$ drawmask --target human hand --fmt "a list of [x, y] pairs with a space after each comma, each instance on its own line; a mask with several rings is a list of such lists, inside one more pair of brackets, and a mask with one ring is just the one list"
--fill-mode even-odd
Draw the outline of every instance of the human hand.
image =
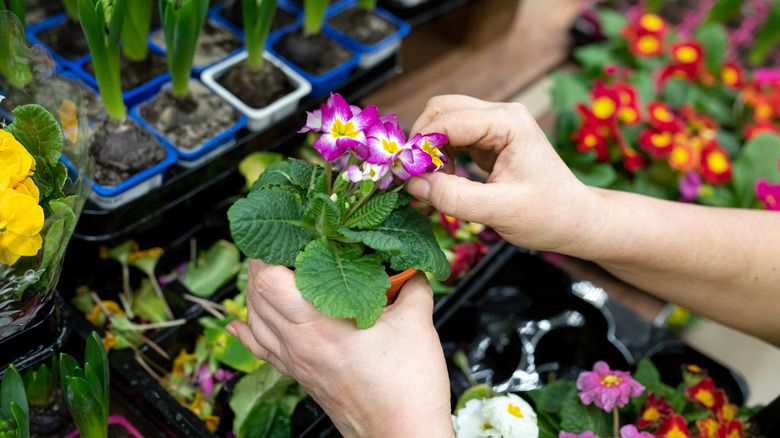
[[230, 323], [227, 329], [260, 359], [270, 362], [282, 373], [297, 380], [325, 411], [343, 435], [365, 437], [379, 436], [426, 437], [453, 436], [448, 374], [439, 338], [432, 321], [432, 291], [424, 276], [420, 273], [408, 281], [401, 290], [395, 303], [385, 308], [382, 316], [372, 328], [359, 330], [352, 321], [327, 317], [303, 299], [295, 283], [293, 272], [282, 266], [268, 265], [258, 260], [251, 260], [249, 266], [249, 280], [247, 291], [248, 323], [236, 321]]
[[586, 245], [587, 237], [596, 235], [599, 224], [599, 197], [576, 178], [560, 158], [528, 111], [520, 103], [492, 103], [464, 96], [449, 95], [432, 98], [412, 129], [413, 133], [441, 132], [447, 135], [450, 146], [467, 150], [477, 164], [491, 173], [485, 185], [453, 175], [441, 173], [426, 174], [410, 179], [407, 188], [412, 195], [450, 216], [491, 226], [509, 242], [532, 249], [576, 253], [576, 247]]

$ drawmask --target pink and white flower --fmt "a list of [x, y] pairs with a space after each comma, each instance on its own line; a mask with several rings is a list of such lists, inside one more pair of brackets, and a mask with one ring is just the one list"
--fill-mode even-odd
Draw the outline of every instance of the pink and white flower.
[[386, 189], [391, 183], [393, 179], [389, 163], [379, 164], [375, 164], [364, 162], [362, 167], [354, 164], [349, 166], [347, 169], [347, 175], [351, 181], [356, 183], [368, 180], [379, 181], [378, 189], [382, 190]]
[[431, 157], [432, 163], [427, 170], [429, 172], [440, 170], [447, 161], [446, 155], [439, 149], [447, 142], [447, 138], [445, 134], [437, 133], [433, 133], [431, 134], [426, 134], [421, 136], [418, 142], [418, 146]]
[[397, 121], [394, 117], [385, 117], [366, 131], [368, 154], [366, 161], [373, 164], [384, 164], [389, 163], [393, 174], [402, 180], [406, 180], [413, 176], [425, 173], [432, 164], [432, 159], [430, 154], [422, 150], [420, 146], [424, 141], [420, 134], [415, 135], [411, 140], [407, 141], [404, 133], [400, 128]]
[[[315, 132], [322, 132], [322, 109], [325, 107], [335, 107], [337, 99], [334, 97], [338, 95], [343, 101], [343, 99], [340, 95], [331, 93], [331, 95], [328, 99], [325, 104], [321, 105], [320, 109], [312, 111], [306, 111], [307, 117], [306, 125], [299, 130], [298, 133]], [[354, 117], [363, 110], [359, 107], [354, 105], [348, 105]]]
[[366, 136], [364, 131], [374, 125], [377, 121], [379, 116], [377, 108], [373, 105], [357, 112], [360, 108], [350, 106], [339, 94], [333, 94], [326, 105], [322, 105], [319, 116], [312, 111], [307, 118], [307, 124], [302, 130], [310, 130], [317, 132], [319, 118], [320, 137], [314, 143], [314, 148], [323, 155], [326, 160], [333, 161], [340, 157], [349, 150], [353, 152], [358, 159], [364, 159], [362, 148], [366, 143]]
[[611, 370], [607, 362], [599, 361], [594, 364], [593, 372], [582, 372], [578, 377], [576, 384], [582, 403], [587, 405], [593, 403], [598, 407], [610, 413], [614, 407], [624, 407], [628, 402], [630, 397], [639, 397], [643, 392], [645, 387], [633, 379], [628, 371]]

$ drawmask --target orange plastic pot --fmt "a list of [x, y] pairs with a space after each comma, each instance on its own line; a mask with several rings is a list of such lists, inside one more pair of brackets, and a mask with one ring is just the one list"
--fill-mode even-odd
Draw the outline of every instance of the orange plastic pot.
[[418, 271], [417, 269], [411, 268], [390, 277], [391, 287], [386, 291], [387, 299], [387, 306], [393, 303], [397, 297], [398, 293], [405, 282], [414, 276]]

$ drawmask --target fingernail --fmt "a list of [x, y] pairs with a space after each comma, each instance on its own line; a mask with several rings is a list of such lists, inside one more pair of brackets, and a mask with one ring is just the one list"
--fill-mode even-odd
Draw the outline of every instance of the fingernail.
[[430, 183], [426, 178], [422, 177], [415, 177], [410, 179], [407, 186], [407, 191], [421, 201], [427, 202], [429, 198], [430, 188]]
[[235, 328], [231, 325], [227, 325], [226, 329], [232, 336], [237, 337], [237, 332]]

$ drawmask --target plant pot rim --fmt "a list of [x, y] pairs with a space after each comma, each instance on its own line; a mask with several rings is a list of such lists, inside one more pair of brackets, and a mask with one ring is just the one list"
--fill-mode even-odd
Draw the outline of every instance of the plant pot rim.
[[397, 26], [397, 30], [380, 41], [372, 45], [368, 45], [361, 43], [335, 27], [328, 22], [328, 19], [332, 18], [346, 10], [358, 7], [357, 0], [346, 0], [335, 5], [328, 9], [325, 21], [323, 28], [323, 32], [332, 37], [352, 51], [360, 54], [376, 52], [399, 41], [411, 32], [411, 27], [403, 20], [384, 9], [378, 6], [374, 8], [373, 13], [377, 16]]
[[387, 304], [392, 304], [395, 300], [401, 288], [407, 280], [411, 279], [413, 276], [417, 274], [418, 270], [414, 268], [409, 268], [409, 269], [394, 275], [390, 277], [391, 286], [386, 293], [388, 299]]

